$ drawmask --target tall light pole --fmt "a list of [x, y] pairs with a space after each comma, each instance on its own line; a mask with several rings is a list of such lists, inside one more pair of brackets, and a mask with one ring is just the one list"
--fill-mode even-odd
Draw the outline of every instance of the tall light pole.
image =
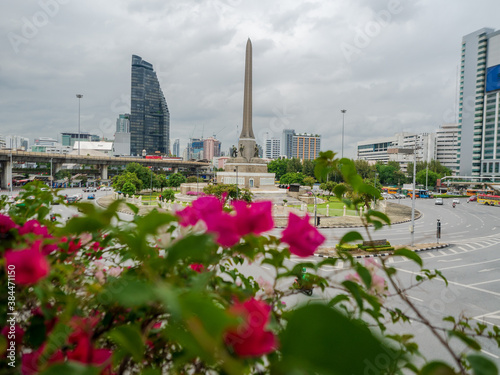
[[78, 155], [80, 155], [80, 145], [81, 141], [80, 137], [80, 106], [81, 98], [84, 96], [81, 94], [76, 94], [76, 96], [78, 99]]
[[416, 185], [416, 146], [414, 149], [413, 176], [413, 184], [412, 189], [413, 187], [412, 200], [411, 221], [410, 232], [411, 230], [411, 245], [413, 248], [414, 244], [414, 233], [415, 205]]
[[344, 146], [344, 121], [346, 110], [344, 109], [341, 110], [342, 116], [342, 145], [341, 158], [343, 158]]

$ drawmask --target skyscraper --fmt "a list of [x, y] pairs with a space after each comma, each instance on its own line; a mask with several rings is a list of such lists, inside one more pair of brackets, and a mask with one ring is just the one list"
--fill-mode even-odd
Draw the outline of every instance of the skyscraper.
[[320, 156], [319, 155], [321, 143], [321, 136], [304, 133], [305, 134], [297, 134], [293, 135], [292, 157], [304, 160], [313, 160]]
[[169, 154], [170, 130], [170, 116], [167, 104], [152, 64], [143, 60], [140, 56], [132, 55], [132, 70], [130, 127], [131, 139], [131, 155], [142, 155], [142, 151], [145, 149], [147, 154], [153, 154], [158, 151], [163, 154]]
[[120, 114], [116, 122], [116, 129], [114, 143], [113, 147], [114, 155], [119, 156], [130, 156], [131, 143], [130, 122], [130, 114]]
[[500, 176], [500, 134], [499, 130], [500, 112], [499, 106], [500, 100], [500, 32], [489, 28], [484, 28], [462, 37], [460, 88], [458, 126], [458, 140], [460, 152], [458, 156], [460, 175], [485, 176]]
[[285, 156], [288, 158], [292, 158], [293, 140], [293, 136], [295, 135], [295, 131], [292, 129], [284, 129], [282, 134], [281, 145], [281, 156]]
[[173, 144], [173, 148], [172, 152], [173, 156], [177, 157], [181, 157], [180, 150], [180, 141], [179, 139], [175, 139]]

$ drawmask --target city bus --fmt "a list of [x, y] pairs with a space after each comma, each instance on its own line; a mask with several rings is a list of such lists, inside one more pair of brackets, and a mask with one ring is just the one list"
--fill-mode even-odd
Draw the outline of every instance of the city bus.
[[[415, 189], [415, 197], [418, 198], [430, 198], [431, 196], [430, 192], [424, 189]], [[411, 198], [413, 194], [413, 190], [408, 190], [407, 192], [407, 196]]]
[[500, 206], [500, 196], [496, 195], [488, 194], [479, 194], [477, 198], [477, 202], [481, 204], [489, 205], [494, 206]]
[[467, 189], [466, 194], [467, 196], [480, 195], [491, 195], [495, 193], [493, 190], [487, 189]]
[[382, 192], [390, 194], [397, 194], [399, 189], [396, 187], [387, 187], [387, 186], [382, 188]]

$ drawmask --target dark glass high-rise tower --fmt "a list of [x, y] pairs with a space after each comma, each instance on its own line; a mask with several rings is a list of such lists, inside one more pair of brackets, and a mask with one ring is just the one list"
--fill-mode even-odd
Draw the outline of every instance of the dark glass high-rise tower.
[[131, 84], [131, 111], [130, 115], [131, 151], [131, 155], [142, 155], [143, 149], [148, 154], [153, 154], [158, 151], [163, 154], [169, 154], [170, 133], [170, 116], [167, 104], [152, 64], [143, 60], [142, 58], [136, 55], [132, 55]]

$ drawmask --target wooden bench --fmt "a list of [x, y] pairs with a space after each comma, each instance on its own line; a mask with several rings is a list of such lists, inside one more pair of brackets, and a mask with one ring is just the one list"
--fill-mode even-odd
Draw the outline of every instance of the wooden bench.
[[384, 246], [388, 245], [386, 238], [381, 240], [363, 241], [363, 246], [375, 247], [378, 246]]

